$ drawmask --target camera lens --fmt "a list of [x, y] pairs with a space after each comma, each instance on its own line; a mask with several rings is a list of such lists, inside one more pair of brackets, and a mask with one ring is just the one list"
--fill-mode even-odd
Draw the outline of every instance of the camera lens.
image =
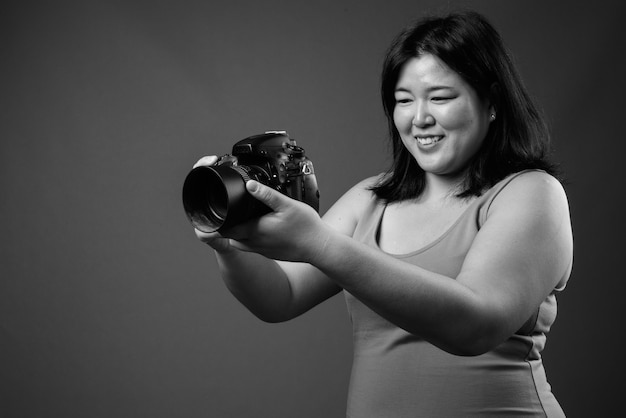
[[206, 180], [206, 184], [198, 189], [198, 195], [193, 198], [198, 198], [198, 206], [194, 205], [195, 209], [193, 212], [196, 222], [202, 225], [206, 225], [215, 231], [224, 223], [228, 210], [228, 196], [223, 183], [217, 175], [212, 175], [207, 172]]
[[187, 214], [192, 224], [198, 229], [205, 232], [211, 232], [216, 230], [223, 224], [227, 211], [228, 200], [226, 191], [218, 173], [209, 167], [198, 167], [190, 172], [185, 181], [183, 189], [183, 203]]
[[268, 211], [267, 207], [249, 195], [245, 187], [246, 180], [253, 179], [266, 182], [269, 178], [261, 168], [241, 166], [216, 166], [208, 167], [204, 166], [195, 168], [188, 174], [183, 187], [183, 204], [187, 215], [193, 226], [197, 229], [204, 232], [212, 232], [227, 228], [256, 216], [260, 216]]
[[212, 176], [207, 179], [208, 182], [205, 189], [206, 196], [206, 208], [202, 211], [209, 214], [212, 220], [217, 223], [225, 220], [227, 214], [228, 202], [228, 196], [223, 184], [217, 176]]

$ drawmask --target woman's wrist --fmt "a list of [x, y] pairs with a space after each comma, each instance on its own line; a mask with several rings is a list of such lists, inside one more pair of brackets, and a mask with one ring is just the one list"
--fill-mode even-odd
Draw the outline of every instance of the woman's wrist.
[[314, 238], [310, 249], [304, 261], [319, 268], [323, 268], [323, 266], [331, 260], [332, 256], [330, 249], [337, 240], [341, 234], [333, 229], [329, 226], [324, 224], [324, 226], [318, 230]]

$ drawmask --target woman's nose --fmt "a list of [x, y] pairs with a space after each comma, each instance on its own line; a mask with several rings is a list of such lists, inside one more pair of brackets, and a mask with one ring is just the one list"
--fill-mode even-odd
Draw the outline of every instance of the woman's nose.
[[435, 120], [431, 113], [428, 110], [427, 106], [421, 104], [418, 105], [412, 122], [414, 126], [418, 127], [422, 127], [429, 126], [435, 123]]

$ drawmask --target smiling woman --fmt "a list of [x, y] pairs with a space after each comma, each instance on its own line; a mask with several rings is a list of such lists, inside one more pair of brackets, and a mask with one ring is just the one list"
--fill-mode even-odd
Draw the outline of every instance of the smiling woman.
[[[549, 329], [556, 317], [556, 294], [564, 289], [571, 271], [573, 246], [567, 197], [545, 156], [549, 134], [524, 88], [495, 29], [480, 15], [471, 12], [423, 20], [402, 32], [391, 47], [384, 63], [382, 93], [395, 159], [389, 171], [360, 182], [339, 199], [321, 219], [312, 208], [255, 181], [247, 181], [247, 192], [273, 210], [268, 214], [222, 232], [195, 233], [215, 250], [223, 279], [232, 293], [253, 313], [269, 323], [290, 320], [343, 290], [353, 324], [354, 358], [346, 415], [360, 418], [434, 416], [564, 416], [546, 378], [541, 356]], [[203, 157], [197, 165], [214, 165], [215, 157]]]
[[[476, 110], [488, 105], [490, 125], [482, 140], [479, 151], [468, 161], [460, 188], [459, 196], [479, 195], [507, 175], [529, 168], [538, 169], [554, 174], [554, 166], [547, 158], [550, 140], [546, 123], [527, 92], [498, 32], [481, 15], [471, 13], [451, 15], [444, 19], [426, 19], [400, 33], [390, 47], [383, 68], [381, 92], [383, 105], [388, 120], [389, 134], [393, 147], [394, 163], [386, 178], [374, 189], [378, 197], [390, 201], [418, 197], [425, 187], [425, 172], [405, 146], [395, 120], [395, 112], [400, 112], [396, 97], [401, 75], [408, 78], [418, 65], [414, 61], [429, 55], [435, 62], [428, 73], [432, 77], [448, 77], [448, 81], [465, 90], [468, 98], [473, 97]], [[433, 80], [423, 80], [434, 84], [427, 86], [415, 83], [419, 80], [414, 80], [414, 86], [431, 89], [453, 86], [438, 83]], [[435, 104], [452, 97], [440, 94], [430, 97], [432, 105], [425, 109], [432, 109]], [[434, 114], [424, 114], [428, 122], [434, 123]]]
[[468, 162], [475, 154], [482, 144], [488, 130], [494, 110], [488, 101], [481, 98], [472, 87], [438, 58], [430, 54], [424, 54], [407, 62], [401, 71], [395, 92], [396, 103], [393, 114], [394, 124], [399, 133], [405, 147], [425, 172], [440, 175], [457, 175], [464, 170]]

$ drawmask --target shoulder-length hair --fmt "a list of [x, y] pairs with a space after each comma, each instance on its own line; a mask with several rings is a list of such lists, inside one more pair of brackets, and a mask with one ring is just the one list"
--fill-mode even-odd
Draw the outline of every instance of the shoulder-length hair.
[[387, 174], [372, 189], [378, 197], [389, 203], [418, 197], [425, 188], [425, 174], [403, 144], [393, 119], [395, 103], [394, 93], [401, 70], [408, 61], [424, 54], [433, 54], [461, 76], [477, 93], [483, 99], [489, 100], [495, 110], [497, 117], [491, 124], [481, 147], [470, 161], [458, 197], [476, 196], [508, 175], [526, 169], [542, 169], [554, 175], [555, 166], [548, 161], [550, 137], [546, 123], [528, 93], [498, 32], [483, 16], [475, 12], [459, 12], [443, 17], [430, 17], [417, 22], [400, 33], [389, 48], [383, 65], [381, 89], [383, 106], [388, 121], [389, 137], [392, 145], [393, 163]]

